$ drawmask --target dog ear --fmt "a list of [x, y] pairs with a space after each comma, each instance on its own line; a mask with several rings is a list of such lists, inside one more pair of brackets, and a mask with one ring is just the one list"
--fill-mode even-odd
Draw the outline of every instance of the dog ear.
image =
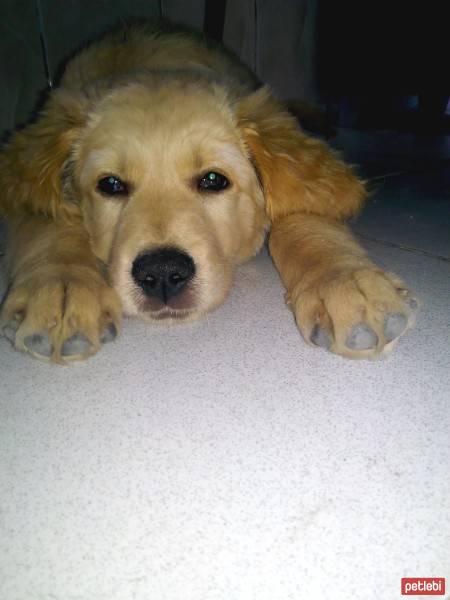
[[75, 204], [64, 201], [62, 186], [62, 175], [72, 148], [78, 138], [84, 123], [86, 112], [85, 99], [72, 91], [54, 91], [35, 122], [14, 133], [0, 153], [0, 214], [11, 215], [20, 215], [24, 213], [41, 214], [54, 218], [58, 217], [71, 218], [78, 214], [79, 209]]
[[267, 88], [262, 88], [239, 101], [237, 108], [238, 125], [242, 132], [244, 141], [261, 180], [266, 200], [266, 211], [272, 222], [287, 215], [299, 212], [314, 214], [340, 220], [350, 217], [358, 211], [366, 194], [363, 182], [358, 179], [351, 168], [342, 162], [337, 155], [326, 144], [303, 133], [296, 119], [285, 110], [281, 104], [274, 99]]

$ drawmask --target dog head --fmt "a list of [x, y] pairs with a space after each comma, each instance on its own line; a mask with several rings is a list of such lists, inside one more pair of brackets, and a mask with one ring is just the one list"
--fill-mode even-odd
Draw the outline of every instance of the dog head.
[[[241, 135], [225, 88], [206, 80], [148, 74], [132, 82], [124, 82], [100, 93], [99, 89], [86, 91], [77, 103], [73, 95], [57, 94], [36, 124], [18, 134], [4, 154], [9, 160], [8, 176], [10, 193], [14, 187], [23, 207], [79, 221], [88, 232], [93, 253], [106, 265], [110, 280], [120, 297], [126, 314], [139, 316], [148, 321], [176, 321], [193, 319], [221, 304], [229, 291], [236, 265], [254, 255], [262, 245], [268, 223], [265, 212], [263, 191]], [[18, 168], [26, 171], [24, 178], [17, 173]]]

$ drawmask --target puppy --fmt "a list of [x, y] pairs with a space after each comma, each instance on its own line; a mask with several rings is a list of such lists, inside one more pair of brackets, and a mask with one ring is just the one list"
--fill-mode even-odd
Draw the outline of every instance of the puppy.
[[365, 195], [364, 186], [353, 173], [325, 144], [304, 134], [296, 121], [241, 63], [221, 48], [199, 36], [164, 23], [148, 22], [114, 31], [80, 52], [66, 67], [59, 88], [53, 91], [36, 121], [13, 135], [0, 154], [0, 210], [9, 220], [10, 238], [7, 260], [11, 285], [2, 306], [1, 326], [15, 347], [40, 359], [61, 362], [89, 358], [118, 333], [122, 314], [137, 316], [149, 323], [181, 323], [195, 319], [221, 305], [229, 292], [235, 267], [259, 252], [268, 231], [271, 256], [287, 289], [287, 300], [305, 341], [349, 358], [371, 358], [388, 351], [412, 322], [415, 303], [402, 281], [376, 267], [341, 222], [359, 211]]

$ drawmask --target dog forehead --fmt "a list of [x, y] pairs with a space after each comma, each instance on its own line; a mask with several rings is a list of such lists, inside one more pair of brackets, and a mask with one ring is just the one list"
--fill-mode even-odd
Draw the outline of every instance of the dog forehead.
[[122, 86], [110, 92], [94, 109], [90, 118], [90, 124], [103, 126], [112, 132], [127, 129], [134, 134], [162, 131], [167, 135], [172, 131], [175, 135], [182, 130], [197, 128], [204, 123], [210, 127], [226, 129], [233, 128], [235, 120], [225, 90], [214, 84], [195, 81], [157, 81], [152, 81], [152, 85], [132, 84]]
[[231, 109], [226, 104], [224, 99], [216, 96], [212, 92], [196, 86], [183, 87], [175, 86], [148, 88], [141, 86], [131, 86], [117, 91], [98, 107], [90, 121], [89, 127], [84, 139], [84, 156], [89, 155], [89, 161], [92, 165], [133, 163], [134, 168], [167, 157], [173, 162], [186, 159], [200, 167], [205, 161], [211, 163], [223, 161], [236, 164], [242, 162], [245, 153]]

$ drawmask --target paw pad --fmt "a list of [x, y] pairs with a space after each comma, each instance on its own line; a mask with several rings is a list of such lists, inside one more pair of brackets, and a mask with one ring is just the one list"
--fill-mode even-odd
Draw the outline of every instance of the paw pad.
[[328, 349], [331, 347], [331, 338], [328, 332], [316, 324], [311, 332], [310, 341], [314, 344], [320, 347]]
[[365, 323], [361, 323], [353, 327], [349, 335], [346, 340], [346, 346], [353, 350], [368, 350], [376, 347], [378, 343], [378, 337], [374, 330]]
[[83, 354], [89, 351], [93, 348], [93, 345], [88, 338], [81, 333], [77, 332], [64, 342], [61, 349], [61, 356], [66, 357], [75, 356]]
[[15, 336], [20, 324], [16, 321], [13, 321], [4, 326], [2, 331], [4, 336], [12, 343], [14, 344], [15, 342]]
[[50, 339], [47, 335], [43, 334], [33, 334], [26, 337], [23, 342], [28, 351], [40, 356], [46, 357], [50, 357], [53, 352], [53, 346]]
[[113, 323], [110, 323], [105, 329], [102, 334], [100, 340], [102, 344], [111, 342], [112, 341], [116, 338], [118, 334], [117, 329]]
[[413, 310], [417, 309], [419, 304], [417, 300], [414, 298], [411, 297], [406, 300], [406, 301], [409, 307]]
[[385, 319], [384, 330], [384, 334], [387, 341], [389, 342], [395, 339], [401, 335], [407, 326], [407, 318], [404, 314], [400, 313], [393, 313], [386, 315]]

